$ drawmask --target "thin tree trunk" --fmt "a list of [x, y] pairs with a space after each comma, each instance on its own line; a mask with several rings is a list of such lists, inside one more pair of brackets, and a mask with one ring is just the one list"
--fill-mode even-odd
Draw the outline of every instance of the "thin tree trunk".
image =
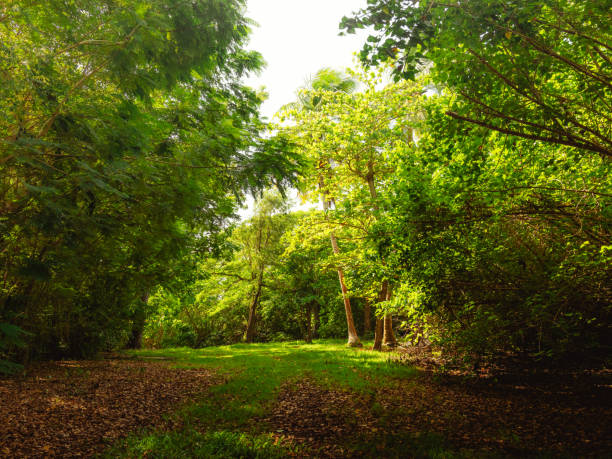
[[320, 327], [320, 306], [318, 302], [314, 302], [314, 317], [313, 332], [313, 336], [314, 338], [318, 338], [319, 336], [318, 332]]
[[[384, 328], [383, 339], [384, 345], [392, 348], [397, 346], [397, 342], [393, 332], [392, 323], [392, 315], [387, 313], [384, 317]], [[392, 290], [390, 284], [387, 289], [386, 300], [391, 300]]]
[[359, 338], [354, 324], [351, 306], [346, 286], [344, 282], [344, 275], [342, 270], [338, 269], [339, 280], [341, 287], [344, 301], [345, 311], [347, 321], [348, 335], [348, 340], [347, 344], [351, 347], [361, 347], [362, 344]]
[[[378, 351], [382, 350], [383, 337], [384, 331], [384, 321], [377, 316], [376, 318], [375, 337], [374, 341], [373, 350]], [[386, 299], [387, 295], [388, 283], [385, 279], [381, 285], [381, 289], [379, 293], [377, 302], [379, 303]]]
[[309, 303], [307, 307], [307, 329], [306, 342], [310, 344], [312, 341], [313, 337], [312, 322], [313, 304]]
[[[338, 275], [344, 302], [348, 333], [348, 340], [347, 345], [351, 347], [361, 347], [362, 345], [357, 333], [354, 323], [350, 300], [344, 280], [344, 274], [342, 268], [338, 268]], [[327, 198], [327, 194], [325, 190], [322, 176], [319, 181], [319, 188], [322, 193], [321, 199], [325, 213], [329, 210], [330, 202]], [[335, 255], [339, 255], [339, 248], [335, 234], [332, 230], [330, 236], [332, 248]]]
[[252, 302], [249, 310], [249, 314], [245, 338], [246, 343], [251, 343], [254, 341], [256, 330], [256, 312], [262, 288], [263, 280], [263, 269], [261, 269], [258, 278], [257, 287], [255, 295]]
[[370, 332], [371, 328], [371, 307], [370, 302], [368, 298], [365, 298], [364, 313], [364, 335]]

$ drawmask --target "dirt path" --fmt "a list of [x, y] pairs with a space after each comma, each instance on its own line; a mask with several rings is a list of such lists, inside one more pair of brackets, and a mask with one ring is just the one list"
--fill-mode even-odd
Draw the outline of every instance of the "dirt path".
[[141, 428], [152, 426], [176, 427], [174, 421], [164, 420], [164, 415], [173, 411], [184, 402], [206, 392], [207, 387], [220, 381], [211, 371], [203, 369], [178, 370], [158, 362], [149, 362], [125, 360], [105, 360], [101, 361], [69, 361], [45, 363], [31, 368], [26, 377], [0, 379], [0, 457], [85, 457], [101, 451], [113, 441]]

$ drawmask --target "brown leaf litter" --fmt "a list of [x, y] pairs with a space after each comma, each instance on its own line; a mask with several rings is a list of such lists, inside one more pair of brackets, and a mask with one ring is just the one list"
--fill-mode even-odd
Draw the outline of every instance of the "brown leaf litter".
[[309, 380], [284, 385], [272, 413], [265, 419], [279, 441], [301, 445], [306, 448], [300, 455], [315, 457], [369, 457], [369, 453], [382, 457], [412, 457], [413, 440], [425, 434], [433, 434], [443, 438], [452, 450], [471, 450], [480, 455], [496, 455], [518, 457], [541, 454], [554, 456], [604, 457], [612, 450], [612, 406], [610, 374], [604, 373], [593, 375], [553, 375], [549, 378], [508, 378], [501, 380], [469, 380], [427, 373], [412, 379], [397, 379], [368, 395], [359, 395], [344, 391], [324, 388]]
[[104, 360], [100, 361], [66, 361], [42, 363], [29, 369], [27, 376], [0, 379], [0, 457], [87, 457], [99, 452], [114, 441], [140, 429], [152, 426], [176, 427], [178, 419], [171, 420], [165, 416], [187, 401], [206, 392], [207, 388], [220, 380], [208, 369], [175, 369], [161, 363], [129, 360]]

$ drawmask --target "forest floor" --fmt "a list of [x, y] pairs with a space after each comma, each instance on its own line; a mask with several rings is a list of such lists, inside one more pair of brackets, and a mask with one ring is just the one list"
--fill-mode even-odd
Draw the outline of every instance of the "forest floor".
[[217, 457], [221, 458], [326, 457], [608, 457], [612, 448], [612, 374], [608, 371], [515, 373], [489, 377], [435, 372], [401, 363], [393, 354], [346, 348], [343, 343], [327, 341], [309, 345], [302, 343], [280, 343], [226, 346], [202, 349], [176, 349], [134, 352], [117, 358], [98, 361], [46, 363], [30, 368], [26, 375], [0, 380], [0, 457], [76, 457], [100, 454], [106, 457]]

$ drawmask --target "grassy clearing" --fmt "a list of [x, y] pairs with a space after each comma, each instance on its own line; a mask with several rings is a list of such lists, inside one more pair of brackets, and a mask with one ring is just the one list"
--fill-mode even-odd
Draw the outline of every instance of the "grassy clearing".
[[194, 350], [189, 348], [138, 351], [132, 354], [141, 358], [170, 358], [177, 367], [205, 367], [214, 369], [225, 378], [225, 383], [212, 387], [206, 397], [182, 409], [179, 415], [183, 418], [185, 427], [182, 432], [150, 432], [129, 437], [126, 441], [109, 451], [107, 455], [129, 457], [144, 455], [151, 457], [274, 457], [300, 453], [297, 447], [277, 444], [265, 423], [258, 422], [272, 407], [281, 385], [299, 381], [305, 377], [334, 390], [355, 392], [359, 397], [368, 398], [383, 387], [404, 383], [418, 372], [414, 368], [394, 364], [385, 354], [347, 348], [342, 341], [320, 341], [314, 344], [295, 342], [260, 344], [242, 344]]
[[227, 378], [226, 383], [212, 388], [210, 397], [193, 406], [186, 408], [187, 419], [195, 420], [199, 425], [241, 427], [248, 424], [253, 417], [264, 415], [282, 383], [309, 377], [321, 384], [339, 390], [351, 390], [363, 395], [368, 395], [383, 386], [392, 384], [399, 379], [409, 378], [417, 373], [415, 369], [395, 364], [384, 354], [347, 348], [342, 341], [326, 341], [310, 345], [299, 342], [222, 346], [195, 350], [187, 348], [142, 351], [134, 353], [140, 357], [161, 357], [172, 358], [176, 367], [206, 367], [214, 369]]

